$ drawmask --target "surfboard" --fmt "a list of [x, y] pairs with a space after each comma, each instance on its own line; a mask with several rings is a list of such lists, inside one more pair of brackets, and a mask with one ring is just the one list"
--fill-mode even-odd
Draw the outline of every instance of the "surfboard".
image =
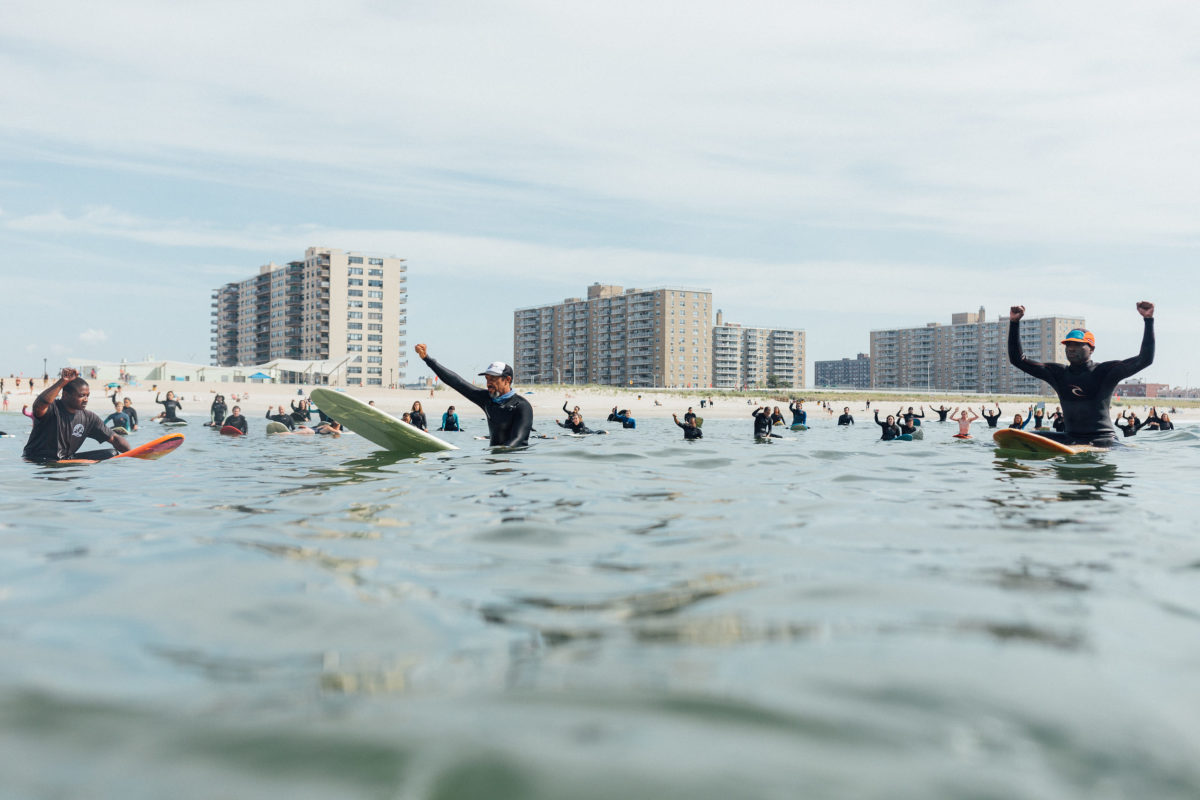
[[269, 421], [266, 426], [266, 434], [275, 434], [282, 433], [286, 434], [291, 432], [285, 424], [275, 421]]
[[228, 436], [239, 436], [243, 435], [241, 430], [231, 425], [225, 425], [220, 428], [220, 434]]
[[695, 425], [699, 428], [703, 426], [704, 421], [704, 417], [696, 417], [695, 421]]
[[189, 423], [184, 420], [176, 420], [172, 421], [162, 421], [161, 424], [166, 427], [176, 427], [185, 426]]
[[968, 440], [972, 438], [972, 436], [968, 434], [964, 434], [958, 433], [960, 434], [953, 434], [953, 438], [964, 440]]
[[455, 450], [457, 447], [360, 400], [348, 395], [321, 388], [312, 391], [310, 396], [328, 416], [377, 445], [391, 452], [410, 454]]
[[129, 432], [124, 426], [118, 426], [111, 429], [113, 433], [123, 436], [128, 436]]
[[1018, 452], [1029, 455], [1070, 455], [1084, 452], [1101, 451], [1107, 449], [1086, 445], [1067, 445], [1034, 433], [1017, 429], [1003, 429], [995, 432], [993, 438], [999, 448]]
[[[171, 433], [150, 441], [128, 451], [103, 460], [110, 461], [122, 458], [134, 458], [144, 460], [153, 460], [163, 457], [180, 446], [184, 440], [183, 434], [177, 433]], [[62, 465], [99, 463], [99, 460], [85, 459], [66, 459], [54, 463]]]
[[790, 430], [795, 431], [804, 431], [808, 430], [808, 426], [804, 424], [800, 423], [790, 425]]

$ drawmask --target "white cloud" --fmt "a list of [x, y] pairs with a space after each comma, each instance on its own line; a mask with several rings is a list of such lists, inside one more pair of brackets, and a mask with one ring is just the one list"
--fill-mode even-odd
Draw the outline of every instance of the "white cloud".
[[86, 344], [93, 345], [105, 342], [108, 338], [107, 334], [102, 330], [96, 329], [87, 329], [78, 336], [79, 340]]

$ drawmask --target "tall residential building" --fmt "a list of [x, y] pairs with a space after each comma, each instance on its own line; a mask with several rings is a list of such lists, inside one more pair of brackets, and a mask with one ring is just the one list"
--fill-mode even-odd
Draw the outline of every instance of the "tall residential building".
[[711, 386], [711, 357], [710, 346], [712, 311], [711, 290], [675, 288], [631, 289], [597, 283], [588, 287], [586, 298], [569, 298], [560, 303], [519, 309], [514, 312], [514, 369], [517, 381], [581, 383], [643, 387], [657, 386], [704, 387]]
[[870, 358], [866, 353], [859, 353], [855, 359], [845, 358], [835, 360], [815, 361], [814, 366], [814, 387], [855, 388], [867, 389], [871, 387]]
[[262, 365], [271, 362], [288, 362], [280, 372], [282, 379], [298, 381], [304, 376], [319, 375], [318, 381], [361, 386], [397, 385], [404, 382], [406, 349], [407, 268], [405, 259], [310, 246], [303, 261], [264, 265], [254, 277], [222, 286], [213, 292], [212, 361], [217, 366]]
[[[1015, 394], [1038, 394], [1047, 391], [1044, 383], [1012, 367], [1007, 358], [1008, 315], [1002, 315], [992, 322], [985, 321], [985, 310], [981, 307], [978, 313], [954, 313], [950, 326], [931, 322], [923, 327], [872, 331], [870, 360], [871, 386], [878, 389], [926, 389], [943, 391]], [[1033, 360], [1066, 363], [1059, 342], [1070, 329], [1086, 327], [1083, 317], [1054, 316], [1022, 319], [1021, 340], [1025, 354]]]
[[719, 311], [712, 335], [713, 349], [713, 386], [720, 388], [761, 387], [771, 386], [801, 388], [805, 385], [806, 335], [804, 330], [750, 327], [735, 323], [723, 323], [723, 313]]

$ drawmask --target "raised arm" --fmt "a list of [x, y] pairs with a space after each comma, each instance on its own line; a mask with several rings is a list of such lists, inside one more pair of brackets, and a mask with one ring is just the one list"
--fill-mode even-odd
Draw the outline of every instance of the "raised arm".
[[483, 406], [491, 399], [487, 389], [476, 386], [442, 365], [427, 354], [427, 350], [425, 344], [418, 344], [414, 349], [439, 379], [466, 398], [477, 405]]
[[79, 377], [77, 370], [68, 367], [62, 369], [58, 380], [38, 395], [33, 404], [31, 418], [39, 419], [43, 418], [62, 390], [68, 383]]
[[1143, 337], [1140, 350], [1138, 355], [1119, 362], [1110, 374], [1110, 380], [1122, 380], [1151, 365], [1154, 359], [1155, 351], [1154, 318], [1153, 320], [1154, 305], [1146, 301], [1142, 301], [1137, 304], [1137, 310], [1144, 319]]
[[1024, 356], [1019, 333], [1019, 324], [1025, 313], [1025, 306], [1011, 306], [1010, 311], [1010, 323], [1008, 333], [1008, 357], [1011, 364], [1018, 369], [1032, 376], [1046, 381], [1050, 375], [1045, 364], [1028, 359]]

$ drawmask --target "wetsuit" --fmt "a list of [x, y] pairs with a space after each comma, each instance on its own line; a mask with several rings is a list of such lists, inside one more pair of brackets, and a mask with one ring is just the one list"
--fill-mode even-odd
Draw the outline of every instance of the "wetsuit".
[[1136, 435], [1141, 426], [1139, 424], [1136, 417], [1128, 418], [1127, 424], [1124, 425], [1120, 424], [1123, 417], [1119, 417], [1117, 421], [1114, 423], [1116, 428], [1120, 429], [1124, 437], [1131, 437]]
[[1055, 431], [1062, 432], [1065, 430], [1065, 424], [1063, 416], [1061, 412], [1057, 412], [1050, 417], [1051, 425]]
[[953, 409], [948, 409], [944, 408], [938, 409], [930, 409], [939, 415], [939, 422], [943, 422], [947, 421], [947, 416]]
[[687, 412], [684, 416], [684, 422], [693, 422], [697, 419], [697, 415], [693, 412]]
[[771, 419], [772, 425], [782, 424], [784, 421], [781, 413], [777, 412], [772, 412]]
[[128, 415], [134, 429], [138, 426], [138, 418], [136, 410], [131, 406], [123, 406], [121, 410]]
[[789, 409], [793, 416], [792, 425], [806, 425], [807, 413], [799, 405], [789, 404]]
[[563, 428], [570, 429], [573, 433], [582, 435], [585, 434], [592, 434], [597, 432], [590, 429], [581, 421], [580, 423], [576, 424], [569, 422], [563, 423], [556, 420], [556, 424]]
[[999, 419], [1002, 413], [998, 412], [990, 414], [985, 410], [980, 410], [982, 411], [981, 415], [985, 420], [989, 428], [996, 428]]
[[695, 440], [703, 438], [702, 430], [694, 425], [690, 425], [676, 421], [677, 426], [683, 429], [685, 440]]
[[120, 427], [129, 430], [130, 426], [129, 415], [119, 410], [114, 412], [104, 419], [104, 423], [107, 425], [111, 422], [113, 427]]
[[229, 415], [221, 422], [222, 427], [227, 426], [237, 428], [243, 434], [248, 434], [248, 424], [244, 415]]
[[165, 400], [159, 400], [156, 395], [155, 402], [164, 406], [165, 421], [171, 422], [180, 421], [176, 415], [176, 409], [181, 409], [181, 404], [176, 400], [169, 399]]
[[265, 416], [266, 419], [283, 424], [291, 431], [295, 431], [295, 422], [290, 414], [280, 414], [272, 415], [269, 408]]
[[1029, 423], [1032, 418], [1031, 416], [1027, 416], [1023, 418], [1022, 423], [1018, 424], [1015, 421], [1008, 426], [1011, 429], [1016, 429], [1021, 430], [1025, 428]]
[[427, 431], [427, 422], [425, 414], [420, 411], [410, 411], [410, 423], [416, 427], [423, 431]]
[[754, 435], [756, 439], [765, 439], [770, 437], [781, 438], [771, 433], [773, 422], [772, 424], [771, 414], [767, 411], [760, 409], [753, 413], [754, 421]]
[[[912, 411], [904, 412], [899, 409], [896, 416], [897, 420], [903, 419], [905, 423], [913, 427], [916, 427], [921, 425], [920, 419], [924, 419], [925, 415], [923, 411], [920, 415]], [[942, 421], [945, 421], [944, 417]]]
[[1033, 414], [1034, 420], [1034, 425], [1035, 429], [1045, 427], [1043, 423], [1045, 414], [1044, 410], [1036, 409]]
[[890, 424], [885, 421], [880, 421], [878, 417], [878, 410], [875, 413], [875, 422], [881, 427], [882, 431], [881, 440], [886, 441], [890, 441], [895, 439], [901, 435], [901, 428], [895, 424]]
[[290, 403], [292, 412], [291, 416], [294, 421], [298, 423], [308, 423], [311, 419], [312, 410], [297, 405], [293, 399]]
[[227, 406], [222, 400], [214, 400], [210, 408], [210, 416], [213, 425], [220, 427], [222, 422], [227, 414]]
[[90, 438], [103, 443], [110, 443], [114, 436], [98, 415], [85, 409], [73, 412], [68, 410], [63, 400], [59, 398], [49, 405], [47, 411], [41, 418], [33, 417], [33, 427], [23, 452], [23, 458], [33, 461], [53, 461], [77, 457], [95, 460], [107, 459], [116, 454], [112, 449], [77, 453], [85, 438]]
[[493, 400], [487, 389], [473, 385], [452, 371], [439, 364], [435, 359], [428, 357], [423, 360], [440, 380], [483, 409], [489, 425], [490, 445], [511, 447], [527, 445], [533, 421], [533, 411], [529, 402], [512, 391]]
[[840, 426], [854, 425], [854, 420], [853, 416], [847, 413], [843, 413], [843, 414], [839, 416], [837, 423]]
[[459, 420], [457, 413], [452, 413], [447, 412], [443, 414], [440, 430], [445, 431], [461, 431]]
[[899, 422], [897, 426], [899, 428], [901, 435], [912, 435], [916, 430], [916, 426], [910, 418]]
[[1054, 363], [1045, 364], [1024, 358], [1019, 336], [1019, 323], [1009, 324], [1008, 351], [1010, 363], [1022, 371], [1049, 384], [1057, 393], [1064, 416], [1065, 429], [1063, 433], [1051, 432], [1048, 437], [1067, 444], [1093, 444], [1103, 446], [1115, 443], [1116, 436], [1110, 417], [1110, 406], [1113, 392], [1118, 383], [1153, 363], [1155, 347], [1153, 317], [1144, 319], [1143, 338], [1139, 354], [1129, 359], [1102, 362], [1098, 364], [1092, 361], [1080, 366], [1066, 366]]

